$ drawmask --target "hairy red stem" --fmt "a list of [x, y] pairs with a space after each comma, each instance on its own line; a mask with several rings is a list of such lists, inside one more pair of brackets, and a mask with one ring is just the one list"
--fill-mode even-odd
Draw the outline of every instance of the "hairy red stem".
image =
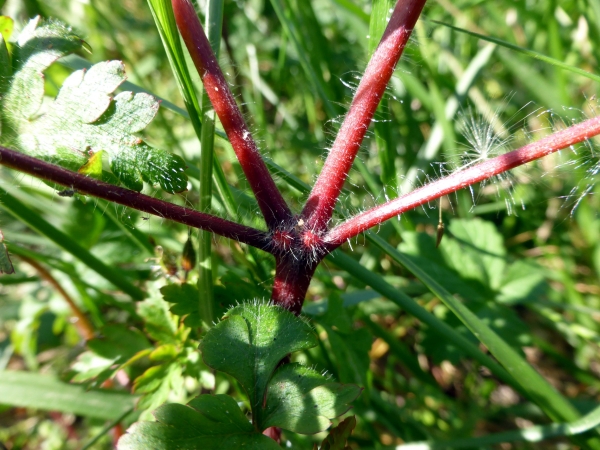
[[404, 212], [478, 182], [492, 177], [506, 171], [583, 141], [593, 136], [600, 134], [600, 115], [553, 134], [519, 149], [499, 156], [448, 176], [384, 204], [371, 209], [350, 219], [328, 232], [323, 239], [327, 250], [331, 251], [356, 235], [385, 221]]
[[304, 299], [314, 273], [319, 261], [308, 261], [304, 259], [294, 259], [288, 254], [276, 258], [276, 272], [271, 299], [274, 304], [280, 305], [298, 315], [301, 311]]
[[128, 207], [190, 226], [208, 231], [258, 248], [270, 252], [269, 239], [265, 232], [214, 216], [176, 205], [127, 189], [119, 187], [91, 178], [4, 147], [0, 146], [0, 164], [11, 168], [64, 186], [82, 193], [114, 202]]
[[425, 4], [425, 0], [399, 0], [396, 6], [380, 43], [367, 66], [351, 105], [323, 168], [312, 190], [302, 213], [304, 219], [312, 230], [323, 232], [332, 216], [338, 197], [379, 103], [417, 20]]
[[283, 222], [289, 222], [292, 215], [260, 155], [255, 142], [245, 122], [225, 79], [199, 21], [193, 5], [190, 0], [172, 0], [173, 8], [177, 25], [200, 75], [207, 94], [220, 120], [250, 185], [255, 195], [259, 206], [269, 229], [274, 229]]

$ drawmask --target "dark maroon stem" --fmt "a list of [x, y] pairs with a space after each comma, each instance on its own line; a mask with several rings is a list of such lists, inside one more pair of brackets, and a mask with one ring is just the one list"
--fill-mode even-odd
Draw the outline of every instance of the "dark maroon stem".
[[304, 219], [313, 231], [321, 232], [325, 231], [344, 183], [379, 103], [417, 20], [425, 4], [425, 0], [399, 0], [396, 6], [379, 45], [375, 51], [366, 69], [355, 95], [349, 111], [343, 123], [323, 168], [313, 188], [302, 213]]
[[319, 261], [310, 261], [303, 259], [295, 259], [288, 254], [276, 258], [276, 270], [275, 277], [271, 299], [273, 303], [282, 306], [296, 314], [300, 314], [305, 296], [314, 273]]
[[203, 30], [193, 5], [189, 0], [172, 0], [173, 8], [177, 25], [200, 75], [206, 92], [220, 120], [249, 183], [255, 195], [262, 213], [269, 229], [274, 229], [282, 223], [291, 221], [292, 215], [285, 201], [276, 186], [261, 156], [225, 79]]
[[540, 140], [513, 151], [455, 173], [407, 194], [356, 216], [329, 231], [323, 238], [328, 252], [332, 250], [358, 234], [404, 212], [478, 182], [492, 177], [506, 171], [583, 141], [593, 136], [600, 134], [600, 116], [599, 116], [555, 133]]
[[82, 193], [114, 202], [128, 207], [190, 226], [208, 231], [258, 248], [270, 252], [269, 237], [265, 232], [220, 218], [166, 202], [137, 192], [112, 185], [23, 154], [7, 148], [0, 146], [0, 164], [11, 168], [64, 186]]

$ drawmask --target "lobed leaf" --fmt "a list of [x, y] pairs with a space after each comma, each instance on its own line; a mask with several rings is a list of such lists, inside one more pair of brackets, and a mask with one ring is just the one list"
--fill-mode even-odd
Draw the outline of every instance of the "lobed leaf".
[[[117, 61], [100, 62], [87, 70], [74, 71], [65, 81], [55, 101], [40, 114], [44, 92], [44, 80], [43, 71], [59, 58], [80, 48], [85, 43], [59, 22], [40, 23], [38, 18], [31, 21], [20, 35], [14, 57], [17, 69], [10, 82], [10, 86], [3, 101], [4, 116], [13, 134], [5, 142], [22, 151], [74, 170], [86, 165], [90, 155], [94, 158], [97, 153], [103, 151], [107, 153], [112, 172], [122, 184], [139, 192], [143, 187], [143, 182], [160, 185], [165, 191], [172, 193], [184, 191], [187, 185], [187, 178], [184, 174], [185, 164], [182, 159], [164, 150], [153, 148], [133, 134], [142, 130], [154, 119], [160, 104], [153, 96], [143, 93], [122, 92], [114, 96], [114, 91], [126, 80], [123, 62]], [[110, 176], [105, 176], [105, 181], [111, 182]]]
[[303, 434], [311, 434], [326, 430], [331, 424], [331, 419], [340, 416], [350, 409], [349, 403], [356, 399], [362, 390], [357, 385], [349, 385], [333, 382], [313, 369], [305, 367], [297, 363], [282, 365], [275, 373], [270, 381], [266, 401], [266, 407], [260, 414], [258, 423], [259, 429], [265, 429], [272, 426]]
[[205, 363], [212, 368], [226, 373], [234, 377], [242, 386], [249, 397], [254, 414], [260, 409], [264, 399], [268, 382], [276, 367], [285, 356], [293, 352], [317, 346], [317, 338], [311, 327], [304, 321], [285, 309], [265, 303], [256, 302], [243, 304], [230, 310], [222, 321], [207, 333], [200, 346]]
[[240, 448], [251, 450], [267, 450], [280, 448], [273, 440], [255, 430], [240, 409], [234, 399], [226, 395], [202, 395], [189, 402], [187, 406], [176, 404], [168, 404], [161, 407], [154, 413], [158, 422], [139, 422], [133, 425], [123, 437], [119, 440], [117, 448], [121, 450], [137, 450], [198, 449], [209, 450], [213, 449]]

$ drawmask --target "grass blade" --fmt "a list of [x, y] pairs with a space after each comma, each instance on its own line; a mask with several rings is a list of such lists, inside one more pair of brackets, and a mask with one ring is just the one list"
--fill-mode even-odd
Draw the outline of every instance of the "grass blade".
[[539, 442], [554, 437], [575, 436], [600, 426], [600, 405], [582, 418], [570, 423], [558, 423], [541, 426], [534, 426], [522, 429], [511, 431], [492, 434], [475, 438], [459, 439], [447, 441], [431, 442], [415, 442], [397, 446], [395, 450], [429, 450], [453, 448], [478, 448], [485, 446], [504, 443], [523, 442]]
[[3, 190], [0, 190], [0, 206], [17, 218], [21, 220], [31, 228], [40, 234], [46, 237], [89, 267], [136, 300], [142, 300], [145, 296], [144, 292], [133, 284], [118, 271], [107, 265], [81, 246], [69, 236], [56, 228], [17, 199]]
[[379, 237], [369, 233], [367, 238], [396, 261], [407, 269], [427, 286], [465, 325], [489, 350], [492, 355], [503, 365], [521, 387], [521, 391], [526, 392], [528, 397], [533, 401], [554, 421], [573, 421], [579, 418], [577, 410], [537, 372], [511, 347], [465, 306], [455, 298], [441, 285], [411, 260]]
[[[202, 95], [202, 118], [203, 126], [201, 134], [201, 146], [199, 166], [200, 173], [199, 198], [199, 210], [208, 212], [211, 208], [212, 196], [213, 163], [215, 131], [215, 112], [205, 90]], [[199, 262], [199, 276], [198, 281], [200, 318], [208, 327], [215, 321], [214, 313], [214, 300], [212, 254], [212, 233], [200, 229], [199, 236], [198, 258]], [[209, 0], [206, 7], [205, 30], [212, 49], [217, 59], [219, 54], [223, 16], [223, 0]]]
[[119, 418], [125, 413], [130, 413], [135, 404], [137, 397], [127, 393], [107, 390], [87, 390], [85, 386], [65, 383], [51, 376], [21, 371], [0, 371], [0, 396], [3, 404], [20, 407], [33, 408], [42, 410], [57, 411], [106, 420], [114, 420]]
[[327, 257], [326, 260], [345, 270], [360, 281], [368, 285], [378, 292], [427, 325], [442, 338], [447, 340], [461, 349], [469, 356], [488, 368], [499, 378], [516, 389], [522, 391], [520, 387], [504, 368], [482, 352], [479, 348], [457, 332], [454, 329], [425, 309], [412, 299], [385, 281], [382, 276], [370, 271], [348, 256], [336, 250], [332, 255]]
[[449, 28], [459, 32], [467, 34], [478, 38], [518, 52], [568, 71], [585, 77], [600, 83], [600, 76], [591, 73], [579, 68], [572, 66], [561, 61], [538, 52], [521, 47], [500, 39], [484, 35], [457, 27], [440, 21], [433, 20], [432, 22]]

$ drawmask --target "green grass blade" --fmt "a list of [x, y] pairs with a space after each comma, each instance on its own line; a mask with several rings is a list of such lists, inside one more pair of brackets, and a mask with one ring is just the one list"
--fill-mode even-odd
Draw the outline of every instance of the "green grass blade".
[[522, 390], [512, 377], [496, 362], [481, 351], [478, 347], [461, 335], [451, 327], [418, 304], [411, 298], [398, 290], [384, 280], [382, 276], [370, 271], [348, 256], [339, 251], [335, 251], [332, 255], [328, 256], [326, 260], [344, 270], [362, 282], [370, 286], [375, 290], [427, 325], [442, 338], [454, 344], [468, 355], [489, 369], [500, 379], [520, 391]]
[[302, 66], [317, 95], [322, 101], [327, 114], [331, 118], [336, 117], [337, 113], [336, 109], [330, 100], [333, 97], [329, 94], [327, 86], [320, 75], [319, 76], [310, 59], [311, 52], [307, 51], [305, 45], [303, 45], [303, 36], [300, 30], [300, 25], [296, 17], [290, 13], [292, 9], [285, 0], [271, 0], [271, 3], [281, 24], [289, 37], [296, 50]]
[[336, 3], [363, 21], [367, 23], [369, 22], [369, 15], [366, 13], [357, 5], [350, 0], [332, 0]]
[[[212, 199], [212, 190], [215, 129], [215, 111], [205, 91], [202, 95], [202, 118], [203, 126], [201, 134], [201, 148], [199, 166], [200, 173], [199, 200], [199, 210], [205, 212], [210, 211]], [[214, 312], [214, 299], [212, 253], [212, 233], [200, 229], [199, 234], [198, 260], [199, 264], [198, 270], [199, 274], [198, 282], [199, 298], [199, 310], [201, 319], [208, 327], [215, 321]], [[223, 0], [209, 0], [206, 7], [205, 31], [213, 51], [218, 60], [223, 18]]]
[[147, 236], [135, 227], [124, 224], [122, 220], [120, 220], [114, 210], [114, 204], [103, 201], [99, 201], [105, 206], [103, 209], [103, 213], [127, 236], [145, 253], [151, 256], [154, 256], [154, 247]]
[[178, 87], [182, 95], [187, 112], [197, 135], [200, 139], [201, 133], [201, 112], [199, 103], [195, 91], [191, 76], [189, 72], [174, 17], [170, 0], [147, 0], [158, 30], [170, 64], [176, 79]]
[[585, 77], [600, 83], [600, 76], [591, 73], [579, 68], [572, 66], [554, 58], [545, 55], [535, 51], [524, 48], [494, 37], [484, 35], [457, 27], [440, 21], [433, 20], [432, 22], [449, 28], [459, 32], [467, 34], [512, 50], [521, 53], [538, 60], [545, 62], [554, 66]]
[[427, 286], [461, 321], [488, 349], [521, 387], [521, 391], [526, 392], [528, 397], [533, 401], [554, 421], [566, 421], [570, 422], [578, 419], [579, 415], [576, 409], [511, 347], [464, 305], [454, 297], [442, 286], [409, 258], [398, 251], [378, 236], [368, 233], [368, 239], [391, 257], [398, 263], [407, 269]]
[[[378, 121], [374, 123], [375, 138], [375, 142], [380, 161], [381, 173], [381, 183], [388, 188], [392, 196], [396, 197], [397, 187], [397, 176], [395, 167], [396, 153], [396, 149], [392, 139], [391, 127], [394, 126], [390, 121], [392, 114], [386, 106], [387, 101], [384, 97], [377, 110], [376, 115]], [[373, 0], [370, 20], [369, 33], [369, 55], [372, 55], [381, 39], [387, 25], [389, 12], [393, 7], [393, 2], [390, 0]]]
[[115, 419], [110, 422], [102, 428], [102, 430], [86, 443], [80, 450], [88, 450], [105, 435], [109, 433], [111, 429], [112, 429], [124, 420], [127, 416], [133, 412], [133, 407], [132, 409], [125, 411], [122, 415]]
[[0, 207], [6, 210], [11, 214], [22, 221], [35, 231], [44, 236], [85, 264], [92, 269], [136, 300], [142, 300], [145, 296], [144, 292], [133, 284], [118, 271], [107, 265], [81, 246], [71, 237], [56, 228], [17, 199], [3, 190], [0, 190]]
[[65, 383], [51, 376], [21, 371], [0, 371], [0, 398], [3, 404], [21, 407], [75, 414], [86, 417], [92, 417], [104, 420], [112, 420], [120, 418], [125, 412], [129, 413], [134, 407], [137, 397], [127, 393], [105, 390], [88, 390], [85, 386]]
[[400, 450], [431, 450], [453, 448], [479, 448], [482, 446], [486, 446], [504, 443], [523, 442], [540, 442], [547, 439], [557, 437], [575, 436], [600, 426], [600, 405], [582, 418], [570, 423], [558, 423], [541, 426], [534, 426], [512, 431], [497, 433], [479, 437], [435, 442], [416, 442], [400, 445], [394, 448]]

